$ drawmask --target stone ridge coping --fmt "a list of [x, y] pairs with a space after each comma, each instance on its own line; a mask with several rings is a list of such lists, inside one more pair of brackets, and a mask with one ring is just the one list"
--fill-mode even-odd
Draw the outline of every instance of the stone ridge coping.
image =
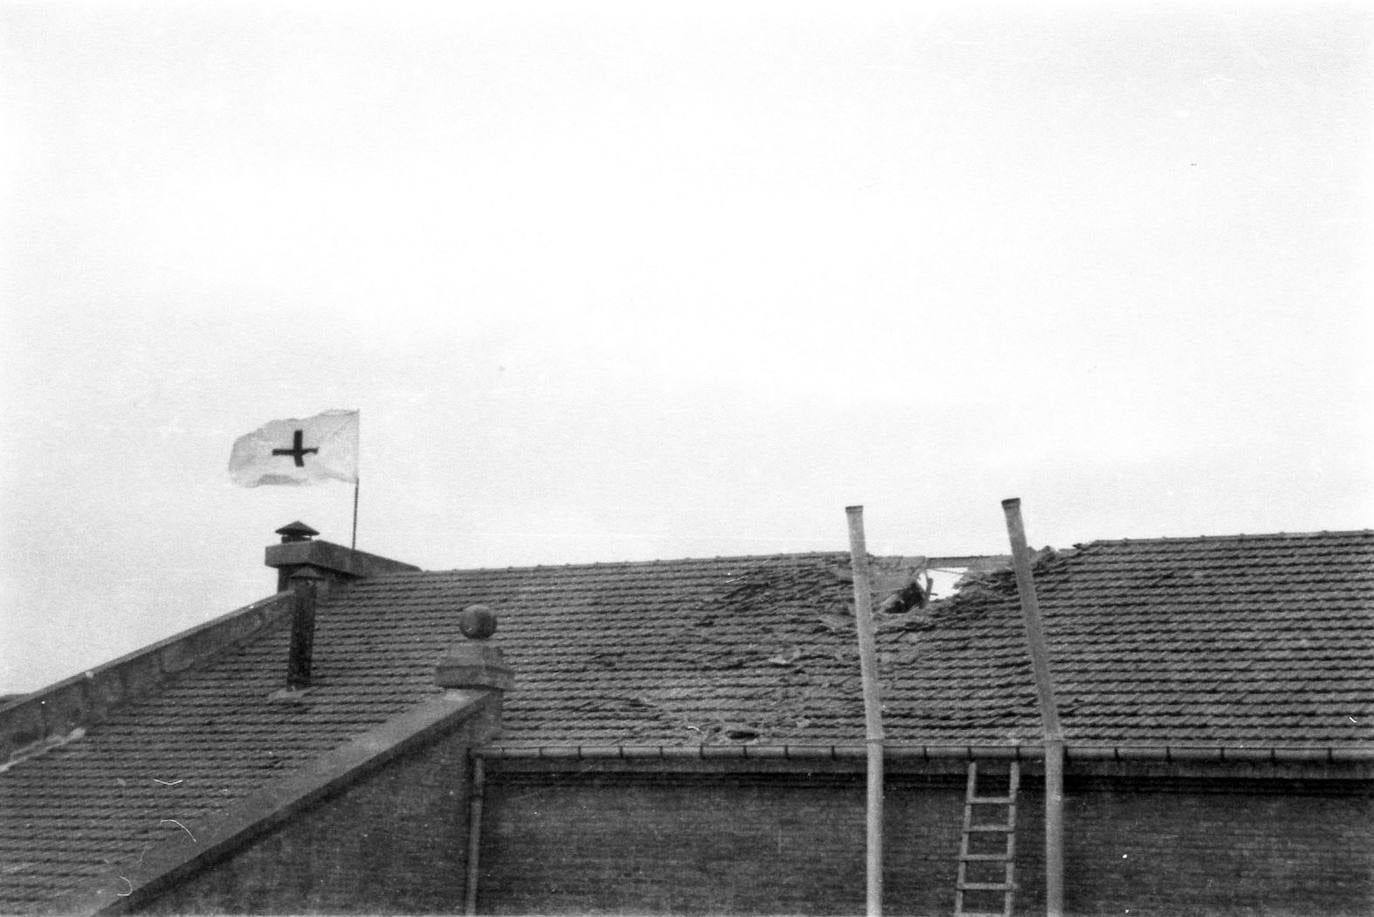
[[201, 624], [106, 663], [0, 706], [0, 765], [56, 745], [79, 729], [103, 720], [114, 707], [152, 691], [168, 677], [192, 667], [228, 647], [236, 645], [289, 616], [292, 596], [288, 591], [264, 599]]
[[189, 828], [149, 847], [137, 861], [120, 865], [85, 889], [71, 891], [44, 904], [37, 912], [52, 914], [117, 914], [140, 908], [190, 873], [226, 857], [330, 795], [347, 788], [415, 747], [430, 743], [485, 712], [500, 696], [490, 691], [453, 690], [430, 699], [325, 754], [292, 775], [283, 778], [242, 799], [225, 812], [196, 827], [194, 838]]
[[309, 565], [355, 577], [366, 577], [384, 574], [418, 572], [422, 568], [377, 555], [370, 554], [325, 541], [315, 540], [269, 545], [265, 551], [265, 565], [276, 568]]

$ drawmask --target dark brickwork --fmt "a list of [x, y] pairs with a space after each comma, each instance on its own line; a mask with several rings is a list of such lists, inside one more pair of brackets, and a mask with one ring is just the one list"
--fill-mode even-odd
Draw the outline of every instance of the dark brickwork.
[[[479, 904], [483, 913], [786, 913], [809, 914], [860, 913], [864, 910], [864, 793], [862, 781], [849, 777], [786, 778], [734, 775], [692, 777], [558, 777], [502, 774], [489, 783]], [[887, 812], [887, 889], [891, 912], [951, 912], [964, 789], [959, 778], [893, 781]]]
[[[1104, 914], [1349, 915], [1374, 915], [1374, 795], [1369, 787], [1316, 782], [1293, 785], [1260, 781], [1221, 792], [1204, 790], [1198, 782], [1147, 786], [1097, 783], [1070, 787], [1066, 808], [1066, 906], [1075, 914]], [[1027, 891], [1038, 896], [1041, 887], [1039, 871], [1027, 877]]]
[[180, 882], [145, 908], [143, 912], [170, 914], [217, 913], [462, 913], [467, 849], [469, 775], [467, 755], [475, 730], [489, 727], [475, 721], [430, 747], [402, 758], [308, 810], [224, 860]]
[[[481, 864], [479, 912], [499, 914], [853, 914], [864, 910], [864, 789], [859, 773], [717, 773], [699, 761], [699, 773], [600, 773], [593, 764], [573, 770], [536, 773], [489, 764]], [[1119, 778], [1070, 779], [1066, 804], [1066, 910], [1073, 915], [1363, 915], [1374, 913], [1374, 798], [1369, 781], [1207, 781]], [[461, 913], [467, 857], [468, 772], [465, 755], [474, 725], [399, 761], [316, 806], [234, 855], [177, 884], [145, 910], [155, 913]], [[963, 778], [957, 773], [889, 775], [886, 811], [885, 910], [891, 915], [952, 913], [963, 806]], [[1035, 775], [1024, 781], [1017, 838], [1018, 915], [1043, 914], [1043, 798]]]
[[[744, 775], [545, 775], [495, 773], [488, 794], [479, 903], [483, 913], [861, 913], [864, 907], [863, 786], [856, 777], [779, 778]], [[1071, 785], [1066, 810], [1066, 908], [1072, 914], [1366, 915], [1374, 912], [1374, 803], [1368, 786], [1254, 784], [1224, 792], [1198, 783], [1099, 781]], [[957, 777], [889, 777], [886, 809], [885, 906], [890, 914], [952, 914], [964, 791]], [[1017, 842], [1018, 914], [1043, 914], [1043, 798], [1032, 778], [1022, 796]]]

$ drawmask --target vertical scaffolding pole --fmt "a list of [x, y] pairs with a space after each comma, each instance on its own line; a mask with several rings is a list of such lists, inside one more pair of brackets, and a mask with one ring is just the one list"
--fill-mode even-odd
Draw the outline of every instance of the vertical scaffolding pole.
[[1002, 500], [1010, 540], [1020, 600], [1044, 729], [1045, 786], [1046, 908], [1047, 917], [1061, 917], [1063, 910], [1063, 779], [1064, 741], [1058, 714], [1054, 688], [1025, 534], [1020, 512], [1020, 498]]
[[867, 835], [867, 917], [882, 917], [882, 897], [884, 772], [884, 739], [871, 604], [871, 594], [861, 505], [846, 507], [848, 522], [855, 601], [856, 628], [858, 637], [865, 712], [867, 760], [867, 800], [866, 813]]

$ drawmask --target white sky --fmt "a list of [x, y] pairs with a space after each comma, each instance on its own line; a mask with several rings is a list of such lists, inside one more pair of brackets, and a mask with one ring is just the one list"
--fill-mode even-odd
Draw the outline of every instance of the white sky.
[[232, 440], [270, 420], [344, 407], [362, 409], [361, 548], [433, 568], [847, 548], [844, 505], [863, 502], [873, 551], [938, 554], [1006, 551], [1000, 498], [1022, 496], [1031, 542], [1064, 546], [1097, 538], [1361, 528], [1374, 524], [1374, 309], [1374, 139], [1372, 15], [1355, 4], [872, 5], [604, 4], [1, 3], [0, 31], [0, 690], [30, 690], [268, 594], [275, 580], [261, 558], [275, 528], [298, 517], [347, 544], [351, 487], [234, 489], [224, 472]]

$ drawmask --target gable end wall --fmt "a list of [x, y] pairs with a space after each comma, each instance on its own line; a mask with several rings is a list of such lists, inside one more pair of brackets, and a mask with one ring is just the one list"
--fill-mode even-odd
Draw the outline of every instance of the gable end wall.
[[136, 912], [153, 914], [415, 913], [462, 912], [465, 890], [469, 794], [469, 748], [488, 739], [494, 720], [489, 714], [472, 720], [433, 744], [418, 748], [307, 810], [233, 854], [181, 880]]

